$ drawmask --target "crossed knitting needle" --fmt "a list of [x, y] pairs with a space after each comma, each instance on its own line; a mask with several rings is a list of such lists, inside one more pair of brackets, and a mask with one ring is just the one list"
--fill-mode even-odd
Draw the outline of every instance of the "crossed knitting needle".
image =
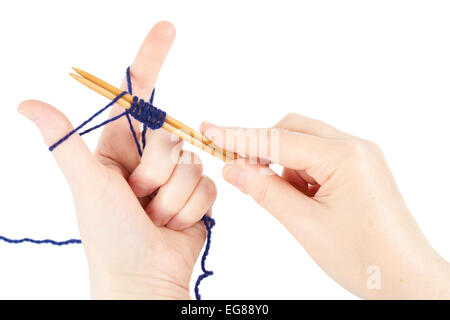
[[[219, 159], [225, 161], [229, 161], [242, 158], [239, 154], [224, 150], [216, 145], [210, 140], [200, 133], [168, 115], [166, 115], [165, 121], [162, 126], [162, 128], [201, 149], [209, 153]], [[73, 70], [78, 74], [69, 73], [73, 78], [85, 86], [111, 100], [113, 100], [123, 92], [123, 91], [87, 72], [74, 67]], [[133, 97], [129, 94], [124, 94], [116, 103], [129, 110], [133, 102]]]

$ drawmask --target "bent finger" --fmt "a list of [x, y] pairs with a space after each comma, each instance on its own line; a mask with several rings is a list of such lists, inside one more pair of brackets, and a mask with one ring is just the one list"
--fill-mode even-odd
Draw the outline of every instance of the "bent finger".
[[177, 214], [167, 223], [167, 227], [172, 229], [181, 231], [190, 227], [200, 220], [207, 212], [211, 212], [210, 210], [217, 196], [217, 190], [214, 183], [210, 178], [203, 176], [199, 182], [185, 205], [178, 214]]
[[146, 208], [146, 211], [154, 223], [159, 226], [167, 224], [171, 218], [177, 214], [184, 206], [200, 180], [202, 176], [202, 165], [198, 156], [189, 151], [183, 151], [178, 163], [172, 175], [167, 183], [160, 187], [157, 194], [151, 201]]
[[268, 167], [258, 165], [240, 164], [231, 162], [227, 164], [223, 170], [223, 175], [226, 180], [238, 188], [243, 192], [249, 194], [255, 201], [269, 212], [291, 231], [301, 220], [301, 224], [305, 225], [308, 218], [314, 219], [316, 215], [321, 209], [320, 205], [306, 195], [300, 192], [290, 183], [279, 176]]
[[140, 163], [132, 173], [129, 178], [128, 181], [136, 196], [143, 197], [150, 195], [159, 187], [165, 184], [171, 176], [178, 162], [183, 143], [180, 139], [163, 130], [157, 130], [152, 132], [148, 136], [148, 142], [150, 147], [146, 148]]
[[243, 154], [250, 158], [266, 159], [270, 161], [291, 169], [300, 170], [308, 170], [312, 168], [326, 168], [325, 172], [320, 172], [321, 177], [314, 177], [318, 183], [322, 182], [318, 180], [326, 179], [328, 174], [333, 170], [336, 165], [336, 161], [340, 160], [342, 152], [338, 141], [278, 128], [259, 129], [255, 128], [246, 128], [224, 127], [217, 126], [210, 123], [204, 122], [201, 127], [201, 131], [217, 145], [227, 150]]

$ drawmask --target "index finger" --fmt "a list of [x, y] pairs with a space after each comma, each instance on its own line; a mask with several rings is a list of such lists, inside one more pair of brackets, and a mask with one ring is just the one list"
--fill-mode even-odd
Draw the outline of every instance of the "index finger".
[[291, 169], [300, 170], [307, 170], [327, 162], [338, 149], [334, 142], [325, 138], [279, 128], [265, 128], [267, 129], [253, 128], [222, 127], [203, 121], [200, 131], [217, 145], [229, 151], [236, 152], [245, 155], [251, 159], [265, 159]]
[[[171, 23], [163, 21], [154, 25], [142, 44], [131, 67], [131, 75], [133, 94], [143, 99], [148, 99], [151, 94], [163, 62], [175, 38], [175, 29]], [[136, 147], [127, 118], [121, 117], [104, 128], [98, 144], [97, 153], [115, 162], [129, 172], [133, 171], [139, 162], [139, 156], [136, 151]], [[120, 106], [116, 105], [111, 110], [110, 117], [116, 116], [125, 110]], [[139, 138], [141, 124], [136, 120], [132, 118], [132, 124]], [[127, 90], [126, 80], [125, 78], [120, 89]]]

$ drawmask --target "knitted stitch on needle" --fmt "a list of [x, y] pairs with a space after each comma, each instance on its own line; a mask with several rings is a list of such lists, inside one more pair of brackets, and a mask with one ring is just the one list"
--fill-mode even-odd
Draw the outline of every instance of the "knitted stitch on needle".
[[[139, 156], [142, 157], [143, 150], [146, 146], [146, 140], [145, 138], [147, 129], [155, 130], [161, 128], [166, 118], [166, 113], [153, 105], [155, 90], [153, 89], [150, 100], [147, 102], [135, 96], [133, 96], [133, 101], [130, 108], [121, 113], [79, 133], [80, 136], [88, 133], [120, 118], [125, 116], [128, 122]], [[70, 138], [74, 134], [78, 132], [99, 115], [112, 106], [126, 94], [133, 94], [130, 67], [127, 67], [126, 74], [128, 91], [124, 91], [104, 107], [95, 113], [85, 121], [50, 146], [48, 150], [52, 151], [61, 144]], [[201, 297], [199, 291], [199, 287], [202, 280], [212, 275], [213, 271], [208, 271], [205, 266], [206, 260], [209, 253], [211, 242], [211, 230], [215, 224], [215, 220], [205, 214], [202, 219], [207, 231], [207, 235], [205, 248], [201, 258], [201, 269], [203, 273], [197, 279], [194, 290], [196, 299], [200, 301]], [[57, 241], [49, 239], [41, 240], [34, 240], [29, 238], [17, 239], [10, 239], [0, 235], [0, 240], [12, 244], [17, 244], [27, 242], [37, 244], [49, 244], [59, 246], [74, 244], [80, 244], [82, 240], [76, 239], [71, 239], [63, 241]], [[137, 136], [138, 136], [132, 124], [131, 117], [142, 123], [141, 141], [142, 147]]]

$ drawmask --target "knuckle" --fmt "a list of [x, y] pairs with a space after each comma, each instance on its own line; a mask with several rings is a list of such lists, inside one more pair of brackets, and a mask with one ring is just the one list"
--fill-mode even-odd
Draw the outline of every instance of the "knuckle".
[[158, 173], [153, 170], [147, 168], [142, 171], [142, 180], [145, 184], [152, 185], [161, 186], [167, 182], [167, 178], [163, 176], [164, 175]]
[[362, 142], [366, 147], [369, 150], [375, 152], [381, 152], [381, 148], [375, 143], [371, 141], [367, 140], [362, 140]]
[[[177, 230], [184, 230], [196, 224], [201, 218], [198, 214], [198, 213], [194, 214], [184, 214], [174, 216], [169, 223], [170, 227], [171, 228]], [[204, 230], [206, 234], [206, 228], [200, 228]], [[201, 215], [205, 214], [202, 211]], [[204, 239], [203, 236], [202, 239]]]
[[345, 153], [348, 157], [352, 157], [359, 158], [363, 157], [365, 153], [366, 152], [365, 147], [360, 141], [354, 140], [344, 141], [344, 147]]
[[165, 193], [162, 193], [162, 194], [159, 200], [159, 207], [162, 213], [166, 214], [164, 215], [169, 215], [174, 214], [178, 212], [180, 208], [177, 207], [174, 202], [172, 197], [171, 197]]
[[181, 231], [189, 227], [191, 223], [186, 217], [182, 217], [176, 216], [175, 217], [171, 219], [168, 225], [171, 229], [179, 231]]
[[202, 186], [203, 190], [202, 191], [206, 194], [208, 198], [216, 199], [217, 195], [217, 189], [215, 184], [213, 180], [210, 178], [206, 176], [203, 176], [202, 179]]
[[356, 139], [354, 140], [344, 141], [341, 155], [343, 160], [350, 161], [354, 167], [356, 165], [366, 163], [371, 161], [375, 158], [382, 154], [381, 149], [374, 143], [370, 141], [361, 139]]
[[152, 201], [152, 205], [150, 209], [150, 213], [151, 217], [155, 222], [159, 222], [159, 224], [163, 224], [167, 222], [173, 216], [178, 212], [178, 208], [177, 208], [173, 205], [173, 201], [163, 195]]

